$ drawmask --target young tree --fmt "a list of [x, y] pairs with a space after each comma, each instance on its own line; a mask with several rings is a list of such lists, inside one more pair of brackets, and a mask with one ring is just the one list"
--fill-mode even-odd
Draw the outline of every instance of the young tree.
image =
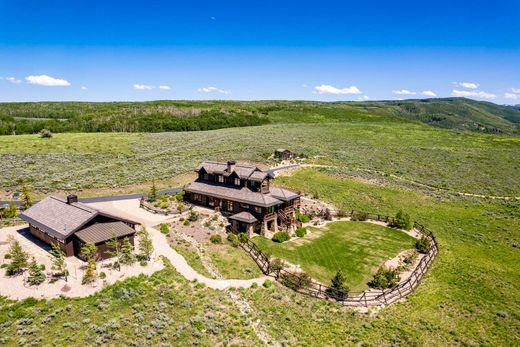
[[6, 274], [9, 276], [13, 276], [18, 274], [22, 272], [28, 265], [28, 260], [29, 256], [22, 248], [19, 242], [12, 236], [9, 237], [10, 246], [6, 255], [6, 256], [10, 261], [6, 269]]
[[345, 280], [344, 275], [343, 275], [341, 270], [338, 270], [336, 274], [332, 279], [330, 288], [327, 289], [327, 293], [334, 298], [338, 300], [342, 300], [348, 296], [349, 288], [344, 284]]
[[401, 210], [399, 210], [395, 217], [393, 225], [398, 228], [406, 230], [410, 230], [412, 228], [413, 224], [410, 215]]
[[64, 277], [66, 282], [68, 280], [68, 276], [69, 274], [66, 262], [65, 261], [65, 254], [56, 243], [51, 243], [52, 248], [50, 252], [53, 257], [52, 256], [52, 261], [51, 270], [56, 271], [56, 274], [60, 277]]
[[108, 241], [107, 240], [106, 246], [107, 244], [107, 253], [111, 255], [111, 257], [115, 258], [115, 261], [113, 267], [119, 271], [121, 263], [120, 264], [121, 249], [121, 245], [115, 234], [113, 234], [112, 239]]
[[95, 280], [97, 276], [96, 269], [96, 256], [97, 250], [96, 246], [92, 243], [88, 243], [82, 247], [81, 251], [81, 255], [85, 260], [87, 262], [84, 275], [82, 280], [82, 284], [86, 284], [91, 283]]
[[126, 239], [125, 237], [121, 246], [121, 253], [119, 257], [119, 261], [121, 265], [131, 265], [136, 262], [136, 257], [134, 253], [134, 247], [130, 242], [128, 238], [126, 236]]
[[29, 264], [28, 269], [29, 275], [27, 280], [30, 285], [38, 285], [44, 282], [45, 278], [45, 274], [43, 271], [43, 266], [37, 263], [35, 258], [33, 257], [31, 262]]
[[24, 207], [24, 209], [27, 209], [31, 207], [33, 203], [31, 194], [27, 186], [28, 185], [23, 184], [21, 188], [21, 197]]
[[156, 187], [155, 180], [154, 181], [153, 179], [152, 184], [149, 194], [148, 192], [148, 197], [150, 201], [153, 201], [157, 200], [158, 194], [158, 192]]
[[7, 208], [3, 211], [3, 217], [8, 219], [16, 217], [18, 210], [17, 206], [13, 203], [10, 203]]
[[149, 261], [154, 250], [153, 243], [151, 238], [148, 232], [145, 227], [141, 227], [140, 231], [138, 233], [138, 238], [139, 250], [140, 256], [144, 258], [148, 261]]

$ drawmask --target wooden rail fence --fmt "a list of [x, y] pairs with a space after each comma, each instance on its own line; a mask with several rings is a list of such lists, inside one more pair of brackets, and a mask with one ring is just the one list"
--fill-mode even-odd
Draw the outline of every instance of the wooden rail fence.
[[[248, 239], [241, 243], [241, 247], [247, 252], [258, 265], [263, 273], [273, 277], [278, 281], [299, 293], [317, 298], [326, 299], [332, 299], [341, 302], [344, 306], [353, 307], [368, 307], [382, 305], [388, 305], [405, 297], [416, 289], [425, 274], [430, 267], [438, 252], [438, 243], [433, 233], [415, 221], [412, 228], [430, 241], [430, 247], [426, 254], [422, 257], [408, 279], [391, 288], [384, 290], [369, 290], [359, 293], [349, 293], [348, 296], [337, 295], [333, 289], [309, 278], [302, 277], [295, 273], [290, 272], [284, 269], [274, 268], [272, 263], [269, 257], [259, 249], [257, 245]], [[363, 212], [352, 210], [347, 214], [351, 217], [357, 214], [362, 214], [367, 219], [392, 223], [394, 219], [388, 216]]]

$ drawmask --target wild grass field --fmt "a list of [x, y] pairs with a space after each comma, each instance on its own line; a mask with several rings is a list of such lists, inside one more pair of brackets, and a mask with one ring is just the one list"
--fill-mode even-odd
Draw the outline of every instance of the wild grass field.
[[[332, 345], [400, 346], [519, 346], [520, 337], [520, 200], [460, 196], [458, 192], [498, 196], [520, 196], [520, 138], [512, 135], [498, 135], [436, 128], [398, 116], [369, 111], [380, 106], [365, 104], [358, 110], [339, 114], [333, 111], [307, 110], [303, 115], [296, 110], [289, 115], [275, 108], [269, 111], [271, 123], [258, 126], [194, 132], [54, 134], [49, 140], [33, 135], [0, 136], [0, 190], [16, 189], [23, 179], [34, 192], [41, 193], [57, 190], [75, 191], [100, 189], [100, 195], [127, 187], [147, 187], [152, 179], [167, 181], [193, 169], [200, 161], [208, 159], [240, 159], [264, 161], [275, 148], [284, 147], [309, 156], [305, 163], [318, 166], [302, 169], [290, 177], [278, 177], [275, 182], [327, 201], [342, 209], [356, 209], [391, 215], [402, 209], [437, 235], [440, 252], [432, 267], [416, 291], [403, 302], [386, 307], [375, 315], [367, 315], [346, 309], [337, 304], [304, 297], [276, 284], [241, 291], [253, 309], [252, 317], [244, 317], [225, 293], [188, 283], [169, 267], [149, 278], [141, 277], [125, 281], [89, 298], [15, 302], [0, 297], [0, 344], [13, 345], [144, 345], [149, 344], [260, 345], [250, 323], [259, 319], [276, 341], [290, 345]], [[283, 123], [284, 116], [290, 118], [290, 123]]]
[[367, 284], [380, 266], [387, 260], [397, 256], [400, 251], [413, 248], [414, 239], [403, 232], [398, 230], [364, 222], [333, 222], [322, 228], [310, 228], [311, 234], [299, 239], [283, 243], [277, 243], [263, 237], [259, 237], [252, 239], [262, 251], [269, 252], [272, 256], [283, 259], [294, 265], [298, 265], [313, 278], [328, 286], [331, 280], [338, 270], [342, 271], [346, 278], [346, 283], [352, 292], [360, 292], [367, 289]]
[[357, 121], [333, 123], [278, 125], [225, 129], [202, 132], [190, 132], [133, 134], [56, 134], [50, 139], [42, 139], [35, 135], [0, 136], [0, 188], [13, 190], [24, 179], [35, 190], [42, 192], [99, 188], [112, 188], [169, 178], [191, 170], [204, 159], [244, 159], [262, 161], [278, 147], [286, 148], [309, 155], [308, 164], [330, 165], [332, 171], [366, 179], [398, 180], [407, 184], [424, 184], [435, 190], [505, 196], [520, 196], [520, 180], [516, 179], [520, 168], [520, 137], [490, 135], [433, 128], [425, 125], [382, 120], [377, 122]]

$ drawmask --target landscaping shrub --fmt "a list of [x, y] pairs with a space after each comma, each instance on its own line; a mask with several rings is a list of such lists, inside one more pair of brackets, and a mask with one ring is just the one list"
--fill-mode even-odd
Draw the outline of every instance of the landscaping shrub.
[[332, 279], [330, 288], [327, 289], [327, 294], [331, 297], [337, 300], [343, 300], [347, 297], [349, 292], [349, 288], [345, 285], [345, 279], [341, 271], [342, 270], [338, 270], [336, 274]]
[[13, 203], [10, 203], [6, 209], [4, 209], [3, 213], [3, 217], [6, 218], [13, 218], [17, 216], [18, 210], [17, 206]]
[[303, 223], [307, 223], [309, 222], [311, 218], [310, 215], [304, 214], [303, 214], [298, 210], [296, 210], [296, 218], [299, 222]]
[[243, 243], [247, 242], [249, 238], [247, 234], [248, 233], [240, 233], [238, 236], [239, 241], [242, 243]]
[[420, 253], [426, 254], [429, 251], [430, 247], [430, 242], [428, 238], [424, 236], [422, 236], [421, 239], [420, 239], [415, 242], [415, 246], [416, 250]]
[[104, 272], [100, 272], [99, 277], [101, 279], [105, 279], [106, 277], [106, 273]]
[[307, 229], [306, 228], [298, 227], [295, 232], [296, 236], [299, 237], [304, 237], [306, 235], [307, 231]]
[[42, 129], [39, 133], [40, 137], [43, 138], [52, 138], [53, 135], [51, 131], [47, 129]]
[[413, 224], [410, 215], [400, 210], [396, 215], [394, 219], [394, 221], [392, 225], [393, 226], [400, 229], [409, 230], [412, 228]]
[[273, 283], [268, 279], [266, 279], [263, 284], [263, 287], [268, 288], [272, 287]]
[[311, 279], [309, 275], [304, 272], [296, 274], [292, 273], [284, 273], [282, 276], [281, 283], [286, 286], [294, 290], [297, 290], [309, 287], [311, 283]]
[[389, 268], [382, 266], [377, 272], [374, 276], [372, 280], [368, 284], [370, 287], [378, 289], [385, 289], [393, 287], [399, 282], [400, 278], [397, 269]]
[[240, 243], [238, 236], [230, 232], [229, 231], [227, 238], [227, 240], [231, 243], [233, 247], [238, 247]]
[[195, 211], [191, 210], [193, 211], [190, 211], [188, 218], [189, 221], [194, 222], [198, 220], [199, 218], [199, 214]]
[[184, 219], [183, 225], [185, 226], [189, 226], [191, 224], [190, 220], [186, 219], [185, 221]]
[[170, 231], [169, 228], [168, 224], [161, 224], [160, 228], [160, 232], [163, 234], [168, 235]]
[[368, 214], [365, 212], [358, 211], [354, 211], [351, 218], [352, 221], [366, 221], [368, 218]]
[[272, 241], [280, 243], [290, 240], [290, 236], [287, 232], [283, 231], [282, 232], [278, 232], [273, 235], [272, 240]]
[[214, 244], [221, 244], [222, 242], [222, 237], [219, 235], [215, 235], [217, 234], [210, 236], [210, 241]]
[[278, 258], [273, 258], [270, 263], [271, 271], [276, 271], [274, 272], [281, 270], [285, 268], [285, 263], [282, 259]]

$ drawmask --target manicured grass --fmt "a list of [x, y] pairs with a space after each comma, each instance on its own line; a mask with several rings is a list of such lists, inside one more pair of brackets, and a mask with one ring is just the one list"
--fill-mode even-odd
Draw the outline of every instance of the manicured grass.
[[387, 260], [394, 257], [401, 251], [413, 247], [413, 238], [398, 230], [364, 222], [350, 222], [346, 221], [329, 223], [325, 228], [311, 228], [312, 234], [308, 235], [303, 239], [297, 239], [283, 243], [277, 243], [263, 237], [257, 237], [252, 240], [263, 250], [269, 252], [274, 256], [288, 261], [293, 264], [298, 265], [312, 277], [328, 286], [332, 278], [338, 270], [342, 271], [346, 278], [346, 284], [354, 291], [361, 291], [367, 287], [366, 283], [370, 280], [379, 267]]
[[241, 249], [233, 247], [229, 245], [225, 245], [221, 246], [210, 246], [208, 253], [213, 263], [224, 278], [231, 279], [249, 279], [261, 277], [262, 273], [255, 262]]

